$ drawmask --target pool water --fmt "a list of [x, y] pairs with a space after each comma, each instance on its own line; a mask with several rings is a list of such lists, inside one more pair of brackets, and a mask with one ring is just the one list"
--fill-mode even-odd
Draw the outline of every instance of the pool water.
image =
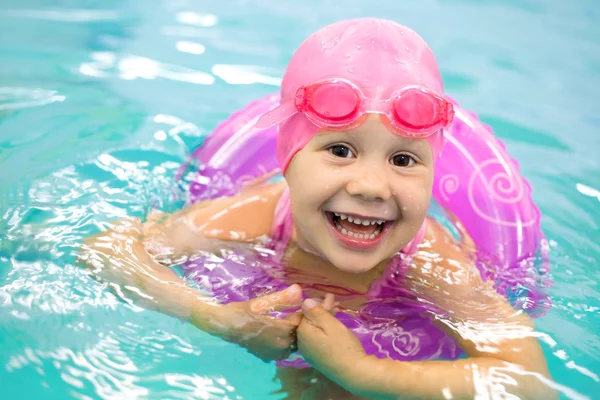
[[182, 190], [173, 183], [178, 166], [218, 123], [250, 101], [277, 90], [287, 61], [300, 41], [322, 25], [344, 18], [370, 16], [392, 18], [415, 29], [428, 41], [438, 58], [448, 93], [491, 125], [510, 151], [533, 188], [533, 196], [543, 215], [542, 225], [551, 245], [552, 309], [535, 324], [546, 339], [542, 345], [563, 399], [599, 398], [600, 386], [600, 105], [596, 92], [600, 86], [600, 8], [595, 0], [530, 0], [514, 1], [484, 0], [360, 1], [306, 0], [301, 2], [268, 0], [211, 2], [186, 0], [72, 1], [8, 0], [0, 4], [0, 391], [2, 399], [127, 398], [236, 398], [253, 399], [281, 398], [274, 377], [275, 367], [250, 356], [245, 350], [215, 338], [177, 320], [123, 303], [74, 265], [75, 255], [83, 237], [126, 215], [142, 216], [155, 206], [170, 212], [182, 206]]

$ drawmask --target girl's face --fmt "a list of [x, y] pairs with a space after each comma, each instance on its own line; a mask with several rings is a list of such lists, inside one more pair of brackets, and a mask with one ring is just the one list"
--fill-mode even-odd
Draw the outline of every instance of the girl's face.
[[294, 218], [296, 240], [301, 247], [326, 259], [340, 270], [353, 273], [365, 272], [392, 257], [413, 239], [424, 221], [431, 197], [434, 171], [433, 157], [428, 142], [424, 139], [410, 139], [399, 136], [389, 131], [376, 116], [370, 116], [364, 124], [352, 130], [340, 132], [321, 131], [294, 157], [285, 174], [290, 190], [292, 211]]

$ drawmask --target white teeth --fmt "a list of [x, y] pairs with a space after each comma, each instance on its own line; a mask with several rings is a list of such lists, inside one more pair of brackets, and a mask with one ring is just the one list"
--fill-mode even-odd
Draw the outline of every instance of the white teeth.
[[371, 225], [380, 224], [384, 222], [382, 220], [380, 223], [380, 221], [364, 219], [354, 218], [348, 217], [348, 221], [352, 222], [358, 225], [368, 226]]
[[378, 224], [380, 225], [386, 222], [380, 219], [362, 219], [354, 217], [350, 217], [349, 215], [334, 212], [333, 215], [334, 215], [343, 221], [347, 220], [356, 224], [357, 225], [362, 225], [366, 226]]
[[341, 233], [345, 235], [353, 238], [364, 239], [373, 239], [377, 236], [382, 232], [382, 228], [377, 228], [375, 232], [369, 235], [367, 234], [363, 234], [357, 233], [350, 231], [345, 230], [347, 229], [340, 227], [342, 226], [337, 223], [336, 222], [335, 226]]
[[333, 214], [341, 220], [347, 220], [358, 225], [368, 226], [369, 225], [383, 224], [385, 221], [381, 220], [363, 219], [349, 216], [345, 214], [341, 213], [334, 212]]

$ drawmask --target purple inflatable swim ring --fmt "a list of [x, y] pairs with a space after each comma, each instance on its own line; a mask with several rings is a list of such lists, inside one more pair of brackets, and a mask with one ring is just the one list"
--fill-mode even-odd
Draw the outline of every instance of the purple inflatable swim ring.
[[[492, 279], [498, 292], [510, 298], [516, 306], [526, 310], [534, 317], [542, 315], [551, 305], [542, 288], [548, 284], [544, 276], [548, 272], [547, 245], [540, 227], [540, 213], [532, 199], [530, 185], [520, 174], [517, 162], [510, 157], [503, 143], [495, 137], [490, 127], [455, 103], [456, 115], [452, 125], [445, 131], [445, 143], [441, 158], [436, 161], [433, 194], [435, 201], [459, 220], [473, 240], [477, 249], [477, 265], [484, 279]], [[190, 202], [237, 194], [245, 183], [278, 170], [279, 166], [275, 153], [277, 128], [261, 131], [253, 127], [260, 116], [278, 105], [279, 95], [269, 95], [248, 105], [220, 124], [201, 146], [194, 151], [189, 162], [181, 167], [178, 177], [190, 164], [198, 167], [189, 190]], [[460, 352], [434, 325], [404, 313], [406, 299], [401, 307], [394, 303], [398, 296], [402, 297], [393, 286], [382, 285], [377, 293], [387, 300], [371, 303], [362, 312], [362, 318], [370, 321], [367, 328], [356, 319], [343, 314], [337, 316], [358, 335], [368, 353], [403, 360], [430, 358], [456, 358]], [[285, 284], [255, 268], [229, 262], [216, 268], [207, 266], [199, 259], [183, 267], [186, 273], [214, 292], [216, 298], [224, 302], [248, 300], [264, 293], [265, 288], [276, 290], [286, 288]], [[403, 321], [398, 325], [376, 325], [381, 315], [387, 315]], [[243, 276], [244, 285], [235, 288], [231, 277]], [[421, 343], [415, 343], [415, 338], [421, 338]]]

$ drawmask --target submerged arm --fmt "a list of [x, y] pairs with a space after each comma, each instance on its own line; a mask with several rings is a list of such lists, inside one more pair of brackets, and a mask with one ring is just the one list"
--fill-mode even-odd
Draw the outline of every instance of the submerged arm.
[[367, 356], [361, 343], [355, 335], [323, 307], [314, 302], [305, 301], [303, 305], [304, 318], [298, 329], [298, 347], [307, 361], [328, 378], [354, 394], [377, 399], [469, 399], [473, 398], [556, 399], [554, 387], [532, 321], [521, 311], [514, 310], [502, 296], [498, 295], [489, 283], [482, 282], [479, 272], [469, 261], [463, 248], [458, 246], [442, 227], [433, 223], [428, 229], [428, 234], [407, 273], [405, 283], [421, 301], [429, 303], [435, 321], [454, 338], [468, 357], [456, 360], [416, 361], [398, 361]]
[[240, 344], [259, 357], [266, 360], [284, 358], [289, 354], [291, 344], [295, 339], [290, 333], [299, 322], [299, 315], [290, 314], [287, 319], [276, 320], [263, 314], [268, 310], [295, 308], [300, 304], [301, 296], [300, 288], [295, 285], [285, 290], [245, 302], [220, 305], [187, 285], [186, 281], [175, 273], [169, 266], [183, 262], [198, 251], [219, 251], [219, 240], [252, 241], [269, 234], [272, 217], [276, 202], [283, 189], [280, 184], [247, 190], [239, 196], [219, 199], [194, 206], [170, 215], [156, 215], [144, 225], [139, 219], [125, 219], [103, 232], [84, 239], [79, 253], [78, 262], [89, 270], [95, 278], [108, 284], [113, 291], [127, 302], [189, 321], [197, 327], [209, 333]]
[[490, 282], [483, 282], [478, 271], [467, 258], [464, 249], [452, 240], [440, 225], [430, 224], [427, 240], [415, 257], [412, 268], [409, 272], [408, 282], [416, 294], [439, 310], [434, 317], [439, 326], [455, 339], [468, 358], [450, 361], [399, 362], [387, 359], [383, 360], [367, 357], [367, 367], [360, 371], [369, 371], [362, 381], [368, 388], [364, 394], [381, 398], [404, 396], [408, 398], [450, 398], [457, 399], [478, 397], [515, 396], [525, 399], [553, 399], [557, 397], [538, 338], [533, 322], [525, 312], [513, 309], [504, 297], [497, 294]]
[[274, 210], [284, 188], [283, 183], [249, 188], [235, 197], [224, 197], [196, 204], [170, 215], [155, 213], [143, 227], [143, 240], [145, 248], [158, 261], [167, 265], [183, 262], [198, 251], [209, 251], [214, 252], [219, 250], [219, 241], [253, 242], [270, 234]]
[[146, 250], [144, 245], [143, 226], [138, 219], [127, 219], [121, 221], [105, 231], [84, 239], [78, 255], [78, 263], [88, 269], [94, 278], [107, 284], [111, 290], [128, 303], [159, 311], [165, 314], [183, 319], [190, 319], [197, 308], [207, 321], [197, 321], [200, 328], [211, 332], [211, 324], [202, 322], [207, 322], [215, 313], [210, 300], [187, 286], [185, 281], [176, 274], [174, 270], [157, 262]]

